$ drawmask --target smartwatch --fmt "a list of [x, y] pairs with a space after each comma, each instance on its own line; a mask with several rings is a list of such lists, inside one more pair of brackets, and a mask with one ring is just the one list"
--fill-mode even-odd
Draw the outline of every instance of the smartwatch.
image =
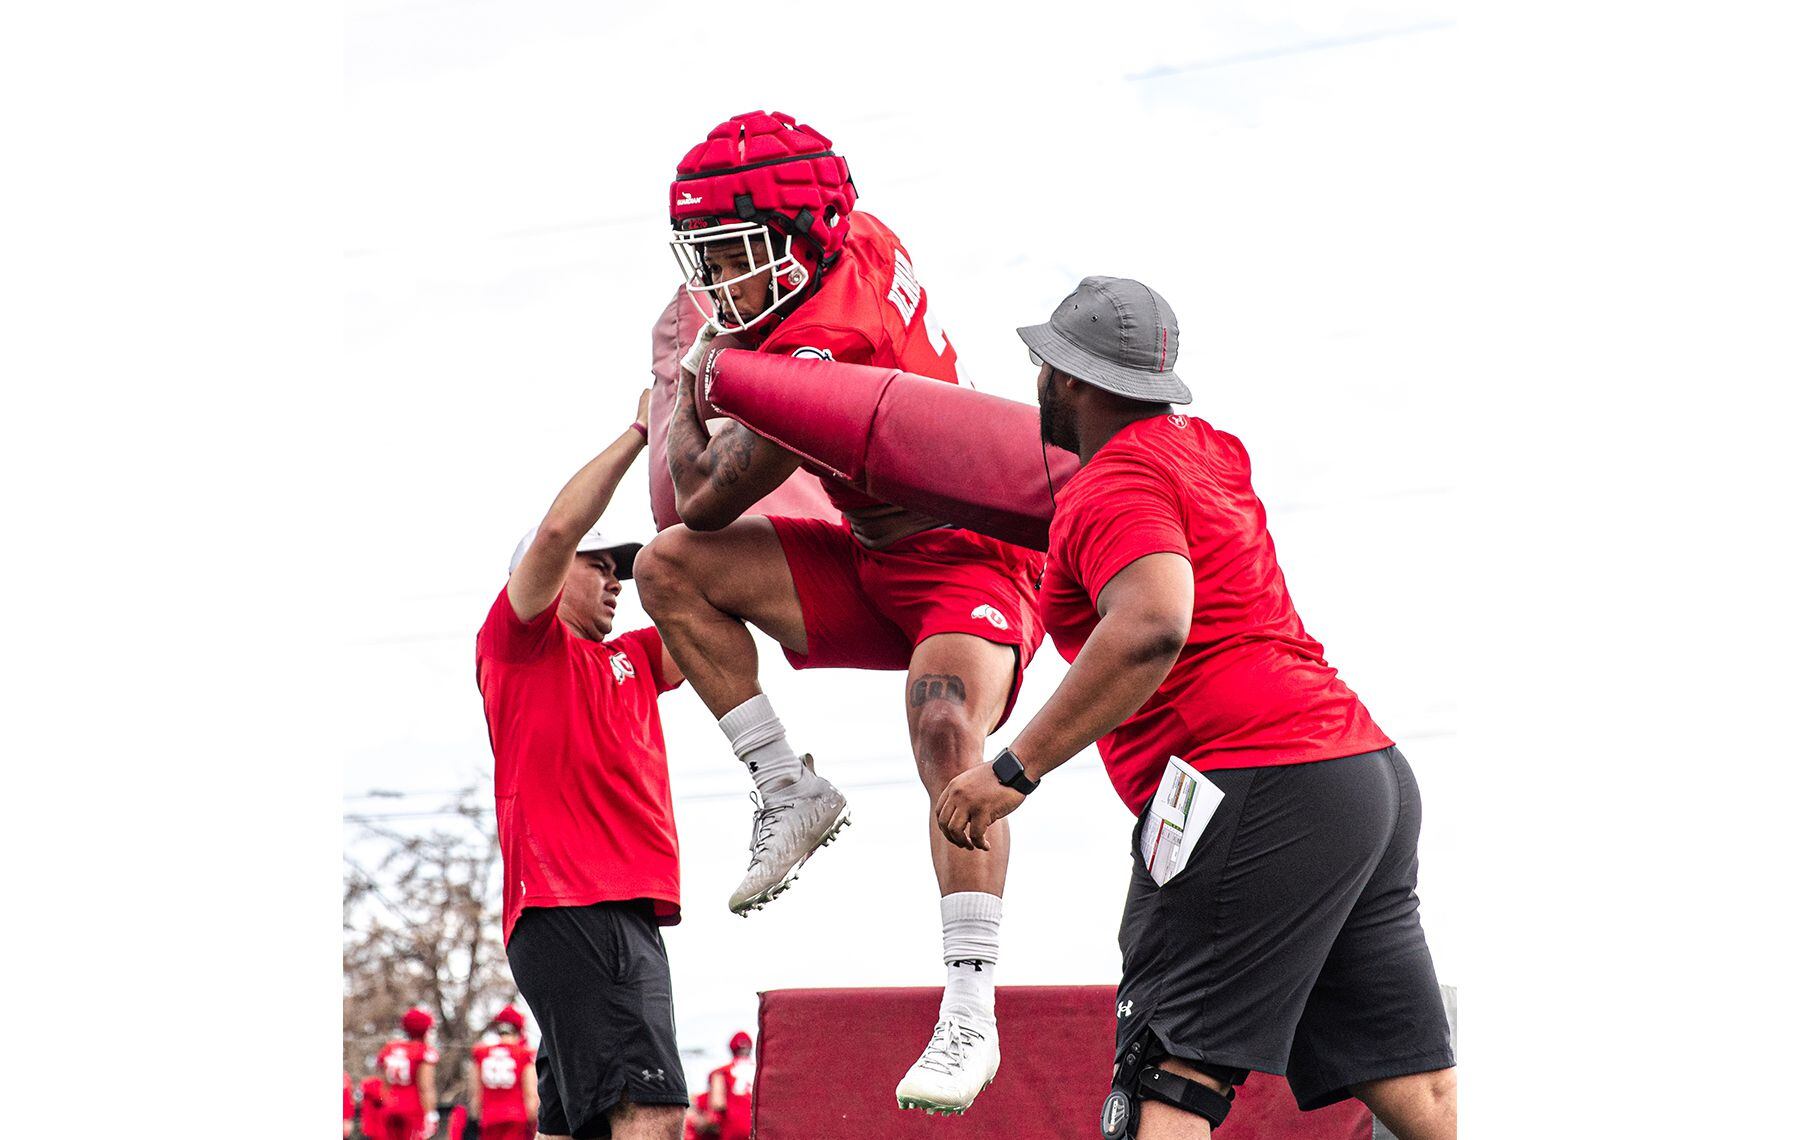
[[1035, 781], [1027, 777], [1020, 761], [1008, 747], [1002, 751], [992, 763], [992, 769], [997, 779], [1004, 785], [1024, 795], [1028, 795], [1038, 787], [1039, 781]]

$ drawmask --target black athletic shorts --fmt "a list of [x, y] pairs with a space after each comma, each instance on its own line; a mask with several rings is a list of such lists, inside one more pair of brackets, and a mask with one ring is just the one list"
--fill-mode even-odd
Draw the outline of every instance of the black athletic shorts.
[[609, 1113], [623, 1100], [645, 1105], [689, 1105], [685, 1077], [676, 1046], [668, 959], [650, 902], [640, 900], [576, 907], [526, 908], [516, 923], [506, 949], [514, 980], [543, 1032], [537, 1059], [540, 1132], [588, 1140], [611, 1136]]
[[1118, 1052], [1144, 1032], [1154, 1032], [1167, 1055], [1219, 1067], [1286, 1075], [1300, 1108], [1311, 1110], [1342, 1100], [1361, 1082], [1445, 1068], [1455, 1064], [1449, 1027], [1418, 913], [1416, 889], [1420, 801], [1411, 769], [1396, 747], [1330, 761], [1202, 773], [1225, 793], [1185, 868], [1160, 888], [1150, 879], [1133, 834], [1134, 868], [1120, 932], [1124, 974], [1118, 991]]

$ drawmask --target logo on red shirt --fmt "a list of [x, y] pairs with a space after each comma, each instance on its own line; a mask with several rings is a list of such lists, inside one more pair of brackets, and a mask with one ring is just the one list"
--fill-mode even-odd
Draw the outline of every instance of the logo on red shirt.
[[626, 679], [635, 676], [635, 670], [626, 653], [622, 651], [611, 655], [610, 660], [612, 672], [616, 683], [623, 684]]
[[1175, 427], [1179, 429], [1186, 428], [1189, 422], [1188, 417], [1179, 413], [1173, 413], [1168, 418], [1170, 423]]

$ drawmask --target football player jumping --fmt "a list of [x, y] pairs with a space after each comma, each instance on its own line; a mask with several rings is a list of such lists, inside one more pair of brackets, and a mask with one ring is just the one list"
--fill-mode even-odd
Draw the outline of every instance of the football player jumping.
[[685, 360], [666, 447], [682, 525], [667, 529], [639, 554], [636, 572], [643, 600], [674, 657], [754, 778], [757, 790], [748, 872], [729, 904], [739, 914], [760, 908], [789, 886], [804, 861], [849, 821], [845, 797], [796, 754], [757, 679], [757, 654], [746, 622], [775, 638], [794, 667], [906, 670], [904, 697], [913, 753], [926, 790], [931, 856], [939, 885], [947, 982], [933, 1039], [895, 1091], [901, 1107], [960, 1113], [991, 1080], [999, 1062], [993, 983], [1008, 847], [1006, 830], [990, 831], [989, 851], [959, 850], [930, 823], [930, 809], [951, 779], [981, 762], [983, 742], [1009, 715], [1025, 668], [1043, 637], [1034, 602], [1043, 556], [876, 500], [816, 468], [844, 521], [746, 516], [744, 512], [803, 465], [802, 459], [734, 422], [714, 420], [714, 435], [694, 383], [714, 334], [729, 334], [732, 346], [798, 358], [889, 367], [957, 384], [956, 359], [902, 244], [884, 224], [860, 209], [846, 163], [821, 133], [783, 114], [754, 112], [724, 121], [681, 160], [670, 193], [674, 248], [695, 303], [711, 318]]

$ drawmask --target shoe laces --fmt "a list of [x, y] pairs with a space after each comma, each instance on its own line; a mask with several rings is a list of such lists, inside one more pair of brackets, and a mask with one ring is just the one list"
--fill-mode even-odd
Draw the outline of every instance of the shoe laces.
[[985, 1035], [956, 1019], [947, 1019], [936, 1024], [931, 1040], [919, 1062], [918, 1067], [952, 1076], [961, 1069], [976, 1041], [985, 1039]]
[[755, 808], [752, 821], [751, 855], [749, 867], [753, 868], [765, 859], [768, 852], [768, 845], [774, 834], [779, 816], [796, 805], [792, 802], [782, 802], [770, 803], [752, 792], [750, 798]]

